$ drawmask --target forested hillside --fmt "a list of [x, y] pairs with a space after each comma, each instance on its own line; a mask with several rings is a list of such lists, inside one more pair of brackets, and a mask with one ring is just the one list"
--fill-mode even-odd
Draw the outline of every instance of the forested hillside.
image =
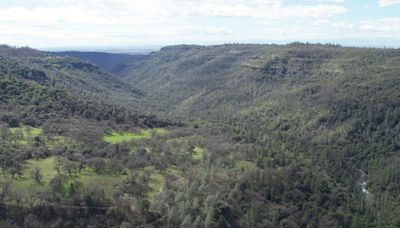
[[[171, 46], [139, 58], [126, 59], [110, 54], [96, 65], [69, 57], [61, 57], [27, 48], [0, 47], [0, 227], [277, 227], [400, 227], [400, 169], [399, 164], [400, 136], [400, 49], [384, 49], [345, 48], [338, 46], [294, 43], [287, 45], [256, 45], [238, 44], [214, 46]], [[90, 62], [99, 57], [78, 54], [74, 57]]]
[[399, 205], [398, 205], [400, 185], [399, 180], [400, 120], [400, 49], [388, 49], [348, 48], [333, 45], [321, 45], [295, 43], [287, 45], [253, 45], [183, 46], [167, 47], [158, 52], [148, 55], [145, 59], [134, 62], [119, 75], [125, 80], [147, 91], [154, 109], [167, 114], [186, 118], [209, 121], [213, 124], [223, 124], [237, 142], [255, 143], [263, 148], [257, 155], [258, 164], [263, 164], [269, 155], [282, 156], [289, 152], [298, 159], [310, 158], [314, 166], [346, 186], [354, 186], [360, 174], [360, 169], [367, 173], [368, 187], [374, 197], [373, 210], [382, 226], [399, 226]]
[[94, 97], [111, 102], [120, 102], [124, 104], [136, 105], [138, 109], [142, 92], [134, 87], [122, 82], [109, 73], [103, 71], [93, 64], [70, 57], [60, 57], [52, 55], [29, 48], [14, 48], [7, 46], [0, 46], [0, 56], [2, 63], [3, 74], [12, 75], [18, 75], [24, 77], [32, 77], [31, 79], [38, 77], [45, 77], [45, 81], [50, 85], [55, 87], [64, 89], [69, 92], [85, 99]]
[[[105, 216], [106, 208], [113, 208], [112, 204], [117, 202], [110, 199], [112, 194], [122, 187], [124, 180], [128, 178], [127, 166], [124, 160], [136, 160], [127, 157], [121, 158], [119, 146], [109, 142], [109, 138], [141, 138], [145, 139], [165, 133], [160, 127], [182, 126], [171, 121], [159, 119], [138, 109], [142, 95], [139, 90], [125, 84], [109, 74], [102, 71], [92, 64], [82, 62], [76, 59], [56, 57], [28, 48], [13, 48], [3, 45], [0, 49], [0, 143], [0, 227], [43, 227], [47, 225], [60, 227], [87, 226], [93, 221], [102, 224], [94, 218]], [[64, 213], [76, 213], [76, 222], [69, 222]], [[79, 215], [81, 208], [104, 208], [98, 211], [94, 209], [84, 215]], [[131, 165], [134, 169], [146, 166], [146, 161]], [[126, 144], [121, 149], [128, 156], [131, 148]], [[119, 224], [124, 221], [111, 217], [110, 221]], [[118, 154], [113, 156], [114, 150]]]

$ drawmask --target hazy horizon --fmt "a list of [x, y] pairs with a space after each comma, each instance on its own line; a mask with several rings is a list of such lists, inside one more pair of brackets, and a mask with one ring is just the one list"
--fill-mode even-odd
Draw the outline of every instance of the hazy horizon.
[[[346, 47], [373, 48], [400, 48], [400, 39], [385, 40], [377, 39], [368, 39], [362, 40], [358, 39], [350, 40], [337, 40], [334, 39], [330, 40], [290, 40], [258, 42], [210, 42], [196, 43], [192, 42], [178, 43], [147, 45], [137, 45], [115, 46], [109, 46], [105, 45], [99, 46], [74, 46], [44, 47], [40, 47], [28, 46], [28, 47], [39, 50], [43, 51], [54, 52], [66, 52], [70, 51], [89, 52], [119, 53], [124, 54], [139, 54], [146, 54], [151, 52], [160, 50], [161, 48], [169, 46], [186, 45], [212, 46], [216, 45], [235, 44], [250, 44], [273, 45], [284, 45], [296, 42], [304, 43], [317, 44], [337, 44]], [[17, 47], [24, 47], [27, 45], [10, 45]]]

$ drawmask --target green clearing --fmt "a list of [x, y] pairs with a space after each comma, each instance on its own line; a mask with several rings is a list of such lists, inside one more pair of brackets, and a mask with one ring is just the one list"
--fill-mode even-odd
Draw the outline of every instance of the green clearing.
[[[35, 160], [28, 160], [25, 166], [21, 177], [16, 176], [15, 179], [11, 179], [11, 177], [7, 177], [7, 179], [12, 181], [12, 189], [16, 190], [17, 192], [24, 193], [31, 189], [35, 191], [44, 191], [48, 188], [50, 181], [59, 174], [56, 169], [57, 161], [57, 157], [48, 157], [50, 158]], [[67, 192], [71, 183], [78, 181], [82, 183], [84, 188], [92, 189], [97, 187], [104, 190], [106, 196], [111, 197], [112, 193], [115, 192], [127, 177], [127, 175], [108, 175], [95, 173], [91, 168], [87, 167], [79, 174], [76, 174], [67, 180], [65, 184], [65, 192]], [[148, 194], [149, 197], [154, 197], [160, 193], [165, 183], [165, 175], [173, 175], [177, 177], [182, 176], [181, 172], [177, 167], [173, 166], [166, 169], [165, 173], [162, 173], [153, 166], [146, 166], [142, 172], [147, 172], [150, 176], [150, 184], [149, 182], [150, 191]], [[41, 183], [37, 183], [30, 177], [31, 173], [36, 167], [39, 168], [43, 177]], [[0, 182], [5, 180], [4, 176], [0, 176]]]
[[36, 137], [37, 137], [42, 134], [42, 129], [38, 128], [35, 128], [23, 126], [22, 127], [14, 128], [10, 128], [9, 130], [14, 136], [16, 140], [16, 143], [25, 145], [30, 144], [31, 140]]
[[[38, 191], [43, 191], [47, 189], [49, 183], [58, 173], [55, 168], [57, 164], [57, 157], [50, 157], [50, 158], [35, 160], [29, 160], [25, 166], [21, 177], [16, 177], [12, 180], [9, 178], [12, 182], [12, 187], [16, 190], [21, 192], [25, 192], [31, 189]], [[127, 177], [123, 175], [114, 175], [112, 176], [108, 175], [98, 174], [93, 171], [89, 168], [83, 169], [81, 174], [77, 174], [69, 179], [66, 186], [67, 187], [74, 181], [82, 182], [84, 188], [93, 188], [97, 187], [103, 189], [108, 196], [112, 196], [111, 195], [123, 181]], [[31, 173], [37, 166], [40, 170], [43, 177], [41, 184], [35, 182], [30, 176]], [[5, 180], [4, 176], [0, 176], [0, 181]]]
[[166, 129], [158, 128], [154, 128], [156, 129], [143, 129], [136, 133], [128, 132], [123, 133], [117, 132], [113, 132], [103, 137], [103, 140], [109, 143], [114, 144], [134, 140], [147, 139], [152, 137], [152, 133], [154, 132], [158, 134], [164, 134], [168, 133]]
[[[34, 128], [26, 126], [21, 126], [23, 127], [14, 128], [10, 128], [9, 131], [12, 134], [14, 143], [22, 145], [30, 145], [33, 143], [33, 139], [38, 136], [42, 135], [43, 131], [41, 128]], [[54, 148], [55, 146], [59, 146], [63, 145], [70, 144], [72, 143], [70, 139], [66, 137], [60, 136], [48, 136], [43, 138], [45, 138], [45, 143], [48, 148]]]
[[161, 191], [165, 183], [165, 177], [158, 171], [153, 167], [155, 166], [148, 166], [144, 168], [144, 171], [149, 173], [150, 175], [150, 183], [149, 181], [150, 192], [147, 194], [151, 197], [153, 197], [159, 194]]
[[148, 194], [149, 197], [154, 197], [160, 193], [165, 184], [165, 175], [181, 176], [181, 172], [178, 168], [174, 166], [167, 168], [165, 174], [161, 174], [158, 170], [156, 170], [154, 166], [148, 166], [144, 168], [144, 171], [149, 173], [150, 175], [150, 184], [149, 182], [150, 191]]
[[203, 156], [204, 152], [204, 149], [200, 147], [195, 146], [197, 147], [194, 148], [193, 159], [196, 160], [201, 160]]
[[168, 133], [168, 130], [167, 130], [163, 128], [154, 128], [156, 129], [152, 129], [158, 134], [162, 134], [160, 135]]
[[142, 132], [136, 133], [122, 133], [114, 132], [110, 134], [103, 137], [103, 140], [109, 143], [114, 144], [115, 144], [127, 141], [134, 140], [149, 138], [151, 137], [150, 131], [144, 130], [140, 131]]
[[257, 169], [257, 167], [255, 163], [253, 162], [242, 160], [236, 162], [235, 167], [238, 171], [252, 171]]
[[[51, 157], [46, 159], [32, 160], [28, 160], [24, 168], [22, 177], [16, 177], [12, 181], [12, 186], [14, 190], [21, 191], [26, 191], [31, 188], [40, 191], [45, 190], [47, 185], [53, 177], [57, 175], [57, 171], [55, 169], [56, 159], [55, 157]], [[36, 167], [40, 169], [41, 173], [43, 176], [42, 182], [40, 184], [35, 182], [31, 177], [31, 173]], [[0, 176], [0, 180], [4, 180], [4, 176]]]
[[105, 193], [108, 197], [111, 197], [112, 193], [118, 190], [118, 188], [123, 182], [127, 177], [126, 175], [106, 175], [98, 174], [94, 172], [89, 169], [84, 169], [86, 170], [83, 170], [81, 174], [80, 174], [75, 177], [71, 178], [70, 184], [74, 181], [78, 181], [82, 183], [84, 188], [90, 188], [88, 189], [96, 188], [103, 189]]

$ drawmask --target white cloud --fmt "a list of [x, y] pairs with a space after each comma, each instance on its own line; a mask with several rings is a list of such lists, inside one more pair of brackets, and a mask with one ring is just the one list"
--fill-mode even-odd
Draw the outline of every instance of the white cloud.
[[333, 3], [343, 3], [347, 0], [307, 0], [310, 2], [318, 2]]
[[374, 38], [381, 37], [392, 38], [397, 39], [400, 35], [400, 18], [383, 18], [379, 19], [373, 20], [349, 21], [342, 21], [324, 20], [320, 20], [314, 21], [313, 26], [316, 26], [317, 30], [321, 31], [328, 30], [334, 33], [338, 34], [338, 37], [359, 37]]
[[201, 35], [220, 35], [233, 34], [233, 31], [224, 27], [210, 27], [212, 26], [206, 27], [200, 27], [190, 26], [186, 26], [184, 27], [180, 27], [172, 28], [171, 33], [174, 34], [182, 34]]
[[[209, 39], [214, 40], [221, 37], [234, 41], [246, 36], [244, 32], [256, 36], [261, 33], [262, 28], [253, 32], [248, 29], [247, 25], [256, 24], [260, 21], [293, 21], [311, 19], [323, 19], [330, 18], [335, 15], [342, 14], [348, 11], [345, 7], [335, 4], [331, 0], [313, 4], [284, 4], [284, 0], [130, 0], [62, 0], [56, 1], [35, 0], [33, 5], [31, 1], [17, 1], [13, 4], [4, 5], [0, 2], [0, 43], [5, 43], [38, 46], [43, 46], [55, 44], [74, 43], [83, 45], [92, 44], [117, 44], [137, 42], [161, 42], [167, 40], [185, 40]], [[284, 36], [295, 30], [290, 29], [286, 33], [284, 28], [279, 28], [276, 32]], [[233, 22], [225, 23], [229, 21], [248, 21], [246, 25], [237, 25]]]
[[338, 14], [342, 14], [348, 11], [345, 7], [333, 5], [323, 5], [307, 6], [303, 6], [299, 5], [297, 6], [293, 6], [285, 8], [282, 13], [288, 17], [291, 15], [296, 15], [293, 17], [304, 18], [310, 17], [315, 18], [328, 18]]
[[0, 22], [2, 21], [44, 23], [64, 22], [71, 23], [82, 23], [101, 24], [143, 22], [157, 22], [181, 16], [210, 16], [233, 17], [242, 17], [275, 19], [332, 17], [331, 16], [344, 13], [348, 10], [342, 6], [331, 4], [303, 5], [283, 5], [281, 0], [213, 0], [155, 0], [151, 1], [135, 0], [87, 0], [81, 1], [71, 0], [69, 1], [64, 1], [58, 6], [40, 6], [31, 8], [19, 5], [9, 8], [0, 8]]
[[33, 9], [29, 9], [24, 7], [18, 6], [6, 9], [0, 9], [0, 21], [7, 21], [13, 23], [20, 23], [43, 24], [51, 24], [63, 22], [64, 23], [106, 23], [108, 22], [107, 18], [103, 17], [98, 11], [94, 10], [88, 11], [84, 6], [80, 5], [68, 5], [70, 6], [54, 7], [38, 7]]
[[303, 18], [315, 18], [324, 17], [322, 18], [330, 17], [337, 14], [344, 14], [347, 10], [345, 7], [331, 4], [303, 5], [283, 5], [281, 0], [265, 0], [267, 1], [255, 0], [246, 1], [238, 0], [234, 1], [220, 0], [214, 1], [202, 0], [200, 1], [183, 1], [180, 11], [189, 14], [203, 16], [239, 17], [260, 18], [280, 20], [278, 19]]
[[[310, 0], [296, 1], [272, 0], [63, 0], [55, 1], [35, 0], [35, 5], [28, 5], [27, 1], [17, 1], [12, 5], [2, 4], [0, 0], [0, 43], [7, 43], [17, 45], [30, 45], [34, 47], [53, 46], [118, 45], [191, 42], [208, 41], [249, 42], [253, 40], [286, 39], [301, 39], [362, 36], [367, 37], [400, 37], [400, 18], [387, 18], [356, 21], [355, 19], [341, 20], [334, 16], [346, 13], [348, 9], [342, 3], [346, 0]], [[400, 0], [379, 0], [379, 6], [387, 6], [400, 3]]]
[[371, 20], [363, 21], [360, 26], [360, 30], [362, 31], [379, 32], [385, 32], [393, 34], [396, 33], [400, 35], [400, 18], [382, 18], [384, 19], [380, 19], [372, 21]]
[[382, 7], [384, 7], [393, 5], [400, 4], [400, 0], [379, 0], [379, 5]]

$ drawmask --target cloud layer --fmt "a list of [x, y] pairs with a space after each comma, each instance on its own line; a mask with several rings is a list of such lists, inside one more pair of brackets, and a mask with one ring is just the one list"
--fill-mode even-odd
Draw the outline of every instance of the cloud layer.
[[[372, 20], [364, 19], [357, 21], [340, 18], [351, 13], [344, 0], [303, 0], [299, 1], [267, 0], [154, 0], [150, 1], [136, 0], [68, 0], [51, 1], [39, 0], [29, 0], [22, 2], [6, 0], [0, 4], [0, 41], [6, 43], [37, 46], [106, 45], [119, 45], [194, 42], [247, 42], [274, 39], [282, 40], [290, 38], [312, 39], [320, 37], [332, 37], [341, 35], [345, 31], [347, 36], [351, 36], [357, 33], [380, 36], [391, 31], [394, 36], [398, 34], [400, 17], [381, 18]], [[381, 7], [398, 4], [400, 0], [381, 0], [377, 2]]]
[[400, 4], [400, 0], [380, 0], [379, 3], [380, 6], [384, 7], [393, 5]]

